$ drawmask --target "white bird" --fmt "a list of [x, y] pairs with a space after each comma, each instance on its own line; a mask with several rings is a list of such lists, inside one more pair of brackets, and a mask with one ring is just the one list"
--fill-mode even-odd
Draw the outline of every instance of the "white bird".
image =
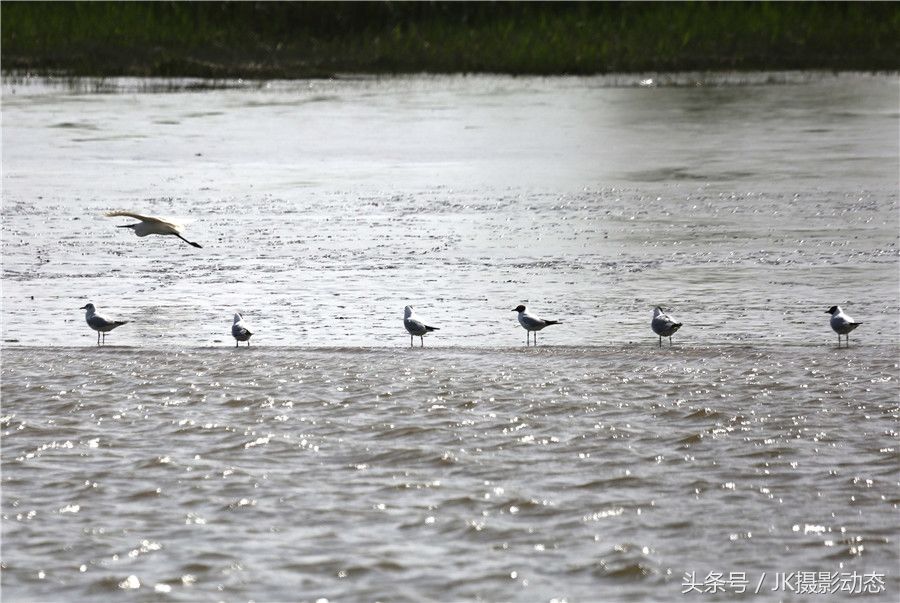
[[423, 337], [426, 333], [438, 330], [438, 328], [429, 326], [415, 316], [413, 307], [408, 305], [404, 309], [404, 326], [411, 336], [411, 347], [413, 347], [414, 340], [414, 336], [420, 336], [420, 347], [424, 347], [424, 342]]
[[536, 332], [548, 326], [561, 323], [556, 320], [546, 320], [529, 313], [524, 305], [520, 305], [511, 311], [518, 312], [518, 320], [521, 326], [526, 329], [526, 347], [529, 343], [530, 335], [534, 331], [534, 344], [536, 347]]
[[671, 346], [672, 342], [671, 337], [682, 325], [682, 323], [676, 322], [673, 317], [663, 312], [659, 306], [654, 309], [651, 325], [652, 330], [659, 336], [659, 348], [661, 344], [662, 337], [669, 337]]
[[863, 323], [855, 321], [852, 317], [844, 313], [842, 309], [838, 306], [832, 306], [826, 313], [831, 314], [830, 325], [833, 330], [838, 334], [838, 344], [840, 348], [841, 335], [845, 335], [847, 343], [847, 347], [849, 347], [849, 333]]
[[249, 348], [250, 344], [249, 340], [253, 333], [249, 329], [248, 325], [244, 321], [240, 313], [235, 313], [233, 318], [232, 333], [233, 336], [236, 340], [236, 347], [238, 347], [240, 341], [246, 341]]
[[126, 324], [129, 321], [116, 321], [110, 320], [96, 313], [95, 306], [91, 302], [80, 308], [86, 310], [85, 318], [89, 327], [98, 332], [97, 346], [101, 346], [101, 332], [103, 339], [103, 344], [105, 344], [105, 334], [119, 326]]
[[132, 228], [138, 237], [143, 237], [151, 234], [166, 235], [173, 235], [197, 248], [203, 248], [197, 243], [189, 241], [182, 236], [182, 225], [157, 218], [124, 211], [114, 211], [104, 214], [108, 217], [116, 217], [121, 216], [134, 218], [141, 221], [135, 224], [119, 225], [120, 228]]

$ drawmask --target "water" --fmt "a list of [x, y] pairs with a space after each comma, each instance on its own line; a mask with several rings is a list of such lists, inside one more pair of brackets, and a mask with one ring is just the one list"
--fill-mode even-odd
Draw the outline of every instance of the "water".
[[[13, 601], [76, 600], [524, 601], [821, 600], [827, 597], [791, 593], [780, 578], [874, 576], [872, 601], [895, 601], [900, 591], [898, 493], [898, 87], [896, 76], [785, 74], [703, 77], [688, 74], [641, 85], [641, 78], [417, 77], [194, 87], [194, 83], [127, 80], [62, 84], [6, 79], [3, 86], [2, 588]], [[171, 237], [136, 238], [101, 214], [115, 208], [191, 219], [186, 234], [205, 246], [198, 251]], [[129, 320], [99, 349], [78, 308], [90, 300], [111, 316]], [[540, 332], [538, 349], [528, 349], [511, 308], [520, 303], [563, 323]], [[648, 325], [654, 304], [666, 305], [685, 326], [661, 350]], [[836, 303], [864, 323], [840, 351], [823, 311]], [[401, 319], [407, 302], [440, 330], [412, 351]], [[229, 332], [235, 309], [256, 327], [252, 348], [235, 349]], [[701, 589], [715, 590], [715, 571], [728, 579], [718, 594], [682, 593], [692, 572]]]
[[[602, 79], [422, 78], [274, 84], [270, 87], [170, 93], [80, 93], [75, 89], [7, 84], [3, 100], [3, 341], [29, 345], [88, 345], [96, 340], [78, 308], [91, 301], [101, 313], [132, 321], [109, 336], [109, 343], [133, 346], [227, 345], [233, 311], [240, 310], [255, 328], [258, 345], [374, 346], [404, 344], [403, 307], [408, 303], [441, 330], [431, 345], [518, 345], [524, 338], [510, 310], [520, 303], [563, 324], [541, 334], [546, 344], [597, 345], [648, 341], [651, 309], [661, 303], [689, 325], [680, 337], [695, 344], [779, 339], [793, 343], [831, 343], [824, 310], [837, 303], [870, 326], [856, 334], [869, 343], [897, 343], [897, 156], [897, 78], [854, 76], [744, 85], [725, 79], [707, 86], [611, 87]], [[173, 238], [137, 238], [101, 214], [116, 209], [191, 219], [186, 237], [205, 246], [201, 252]]]
[[[673, 600], [680, 596], [684, 572], [745, 572], [753, 586], [768, 575], [760, 600], [778, 600], [776, 572], [885, 573], [884, 602], [897, 593], [897, 360], [894, 346], [870, 346], [840, 350], [806, 346], [630, 347], [448, 350], [221, 348], [177, 352], [87, 348], [8, 350], [3, 354], [4, 592], [12, 600], [148, 600], [407, 600]], [[131, 575], [142, 585], [135, 591], [124, 588]]]

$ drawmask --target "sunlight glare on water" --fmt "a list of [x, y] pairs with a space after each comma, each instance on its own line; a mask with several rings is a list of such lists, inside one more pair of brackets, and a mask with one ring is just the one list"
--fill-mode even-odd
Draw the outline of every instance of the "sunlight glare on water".
[[[783, 584], [802, 571], [833, 577], [868, 576], [866, 601], [896, 601], [900, 586], [897, 540], [898, 320], [897, 80], [891, 76], [774, 73], [580, 78], [412, 77], [201, 86], [185, 81], [125, 80], [3, 81], [2, 495], [2, 588], [9, 600], [65, 600], [562, 601], [735, 600], [742, 575], [752, 601], [806, 600]], [[117, 209], [182, 218], [197, 250], [172, 237], [137, 238], [104, 212]], [[126, 320], [99, 350], [79, 308], [90, 301], [111, 318]], [[561, 323], [540, 331], [538, 348], [528, 349], [512, 308], [519, 304]], [[839, 350], [825, 310], [837, 303], [863, 323]], [[659, 348], [649, 320], [656, 304], [670, 310], [685, 326]], [[407, 303], [438, 330], [412, 350], [401, 320]], [[230, 329], [236, 310], [254, 327], [250, 347], [235, 348]], [[690, 575], [705, 589], [717, 573], [730, 579], [717, 594], [690, 591]]]
[[190, 599], [207, 592], [266, 600], [328, 599], [548, 600], [554, 597], [643, 600], [677, 592], [685, 571], [745, 571], [754, 574], [807, 570], [886, 572], [890, 591], [896, 592], [896, 353], [891, 346], [827, 353], [809, 348], [723, 346], [659, 351], [651, 347], [569, 348], [532, 351], [439, 350], [231, 349], [180, 352], [68, 349], [66, 361], [52, 348], [5, 351], [3, 377], [4, 530], [5, 552], [4, 589], [46, 599], [63, 584], [76, 600], [157, 584]]

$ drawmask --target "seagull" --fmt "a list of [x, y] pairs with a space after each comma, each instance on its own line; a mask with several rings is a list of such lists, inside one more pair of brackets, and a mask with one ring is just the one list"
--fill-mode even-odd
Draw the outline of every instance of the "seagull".
[[246, 341], [248, 348], [250, 345], [249, 340], [253, 333], [248, 329], [248, 325], [244, 322], [241, 313], [235, 313], [233, 318], [232, 333], [233, 336], [236, 340], [236, 347], [238, 347], [240, 341]]
[[424, 342], [423, 337], [426, 333], [438, 330], [439, 328], [428, 326], [414, 315], [414, 310], [412, 306], [407, 305], [404, 309], [404, 326], [411, 336], [411, 346], [413, 348], [414, 336], [420, 336], [420, 347], [424, 347]]
[[98, 332], [97, 346], [101, 346], [101, 332], [103, 337], [103, 342], [105, 345], [105, 334], [119, 326], [126, 324], [129, 321], [116, 321], [110, 320], [96, 313], [95, 307], [91, 302], [80, 308], [86, 311], [86, 321], [89, 327]]
[[675, 322], [674, 318], [664, 312], [659, 306], [654, 309], [651, 325], [652, 330], [659, 336], [659, 347], [661, 347], [661, 341], [664, 336], [670, 338], [670, 347], [672, 344], [671, 336], [682, 326], [682, 323]]
[[831, 314], [830, 325], [833, 330], [838, 334], [838, 345], [840, 348], [841, 335], [845, 335], [847, 343], [847, 347], [849, 347], [849, 333], [863, 323], [855, 321], [852, 317], [844, 313], [840, 306], [832, 306], [826, 313]]
[[115, 211], [104, 214], [108, 217], [116, 217], [121, 216], [134, 218], [141, 221], [135, 224], [119, 225], [120, 228], [132, 228], [138, 237], [143, 237], [152, 234], [167, 235], [171, 235], [175, 236], [197, 248], [203, 248], [197, 243], [189, 241], [181, 235], [182, 226], [178, 224], [170, 222], [157, 218], [124, 211]]
[[561, 323], [559, 321], [542, 319], [529, 313], [524, 305], [519, 305], [511, 311], [518, 312], [518, 320], [522, 327], [526, 329], [526, 347], [529, 343], [531, 332], [534, 332], [534, 344], [536, 347], [536, 332], [548, 326]]

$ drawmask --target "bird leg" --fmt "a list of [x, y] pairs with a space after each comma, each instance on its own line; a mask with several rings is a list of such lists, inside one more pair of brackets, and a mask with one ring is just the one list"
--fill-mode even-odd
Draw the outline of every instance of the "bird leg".
[[424, 341], [423, 336], [420, 336], [420, 347], [424, 347]]
[[198, 248], [202, 248], [202, 246], [194, 242], [189, 241], [179, 234], [178, 233], [174, 233], [178, 238], [194, 247]]
[[100, 346], [101, 333], [98, 331], [97, 347], [98, 346]]

